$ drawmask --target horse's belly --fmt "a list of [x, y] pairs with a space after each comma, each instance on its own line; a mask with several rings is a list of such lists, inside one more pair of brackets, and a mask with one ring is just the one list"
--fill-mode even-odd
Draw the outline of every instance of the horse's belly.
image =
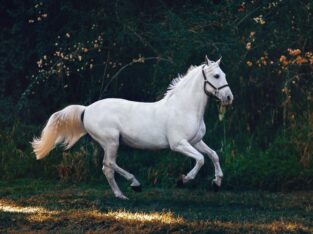
[[128, 131], [122, 131], [121, 134], [121, 138], [124, 143], [132, 147], [142, 149], [161, 149], [166, 148], [168, 147], [168, 143], [163, 133], [157, 129], [145, 128], [141, 128], [139, 129], [135, 129], [137, 130], [132, 132]]
[[168, 148], [168, 143], [160, 138], [155, 139], [143, 138], [145, 137], [132, 136], [122, 135], [122, 142], [132, 147], [140, 149], [149, 149], [154, 150]]

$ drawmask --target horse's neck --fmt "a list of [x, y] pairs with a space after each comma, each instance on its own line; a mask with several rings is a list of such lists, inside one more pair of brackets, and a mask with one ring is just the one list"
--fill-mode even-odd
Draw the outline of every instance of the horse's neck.
[[190, 74], [191, 77], [188, 77], [188, 81], [186, 80], [186, 83], [176, 92], [175, 93], [172, 98], [174, 102], [176, 102], [178, 106], [179, 104], [181, 109], [186, 115], [186, 113], [190, 114], [194, 114], [200, 118], [204, 118], [203, 117], [208, 99], [207, 95], [204, 92], [203, 87], [204, 83], [202, 75], [201, 68], [194, 68], [197, 69]]

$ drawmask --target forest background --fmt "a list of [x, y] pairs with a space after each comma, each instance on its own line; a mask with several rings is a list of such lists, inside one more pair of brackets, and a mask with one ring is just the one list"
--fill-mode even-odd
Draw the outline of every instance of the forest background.
[[[0, 0], [0, 162], [0, 178], [5, 180], [21, 178], [38, 178], [77, 182], [104, 182], [101, 170], [102, 155], [98, 145], [88, 137], [84, 137], [72, 150], [64, 152], [59, 148], [42, 161], [36, 161], [29, 142], [38, 135], [51, 114], [71, 104], [88, 105], [100, 99], [111, 97], [150, 102], [162, 98], [170, 81], [180, 73], [184, 74], [190, 65], [197, 65], [203, 62], [206, 53], [213, 61], [223, 56], [221, 65], [235, 97], [233, 105], [228, 108], [223, 122], [218, 120], [218, 103], [210, 99], [205, 116], [207, 131], [205, 141], [218, 152], [225, 175], [224, 184], [225, 189], [262, 189], [276, 191], [304, 190], [313, 188], [313, 97], [312, 12], [313, 2], [308, 0], [246, 1], [192, 0], [176, 1], [162, 0], [152, 1], [137, 0], [129, 1], [114, 1], [92, 0], [87, 1], [35, 0]], [[119, 164], [133, 173], [147, 186], [173, 187], [178, 176], [192, 168], [194, 161], [168, 150], [155, 152], [143, 151], [122, 147], [119, 152]], [[206, 162], [193, 185], [208, 186], [207, 179], [214, 176], [212, 162], [206, 157]]]

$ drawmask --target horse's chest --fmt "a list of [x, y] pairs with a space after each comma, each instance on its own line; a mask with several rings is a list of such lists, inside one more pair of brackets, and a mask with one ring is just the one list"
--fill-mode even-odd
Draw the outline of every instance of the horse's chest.
[[204, 135], [206, 130], [205, 129], [205, 125], [202, 119], [195, 118], [195, 116], [191, 115], [187, 116], [183, 116], [186, 118], [181, 119], [177, 118], [171, 122], [171, 124], [169, 128], [168, 129], [169, 141], [172, 142], [176, 142], [176, 141], [181, 139], [185, 139], [192, 144], [194, 144], [200, 141]]
[[190, 140], [189, 140], [191, 144], [195, 144], [199, 142], [204, 136], [205, 135], [206, 129], [204, 122], [202, 121], [199, 126], [197, 130], [194, 132], [196, 132], [193, 137], [192, 136]]

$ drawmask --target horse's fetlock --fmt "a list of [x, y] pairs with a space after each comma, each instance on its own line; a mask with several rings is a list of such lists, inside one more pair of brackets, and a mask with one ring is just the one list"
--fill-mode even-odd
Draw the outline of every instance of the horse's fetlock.
[[135, 176], [132, 174], [130, 174], [129, 177], [125, 178], [128, 180], [133, 181], [135, 180]]
[[185, 183], [190, 180], [194, 180], [196, 176], [197, 175], [188, 175], [184, 178], [185, 180], [185, 182], [183, 183]]

